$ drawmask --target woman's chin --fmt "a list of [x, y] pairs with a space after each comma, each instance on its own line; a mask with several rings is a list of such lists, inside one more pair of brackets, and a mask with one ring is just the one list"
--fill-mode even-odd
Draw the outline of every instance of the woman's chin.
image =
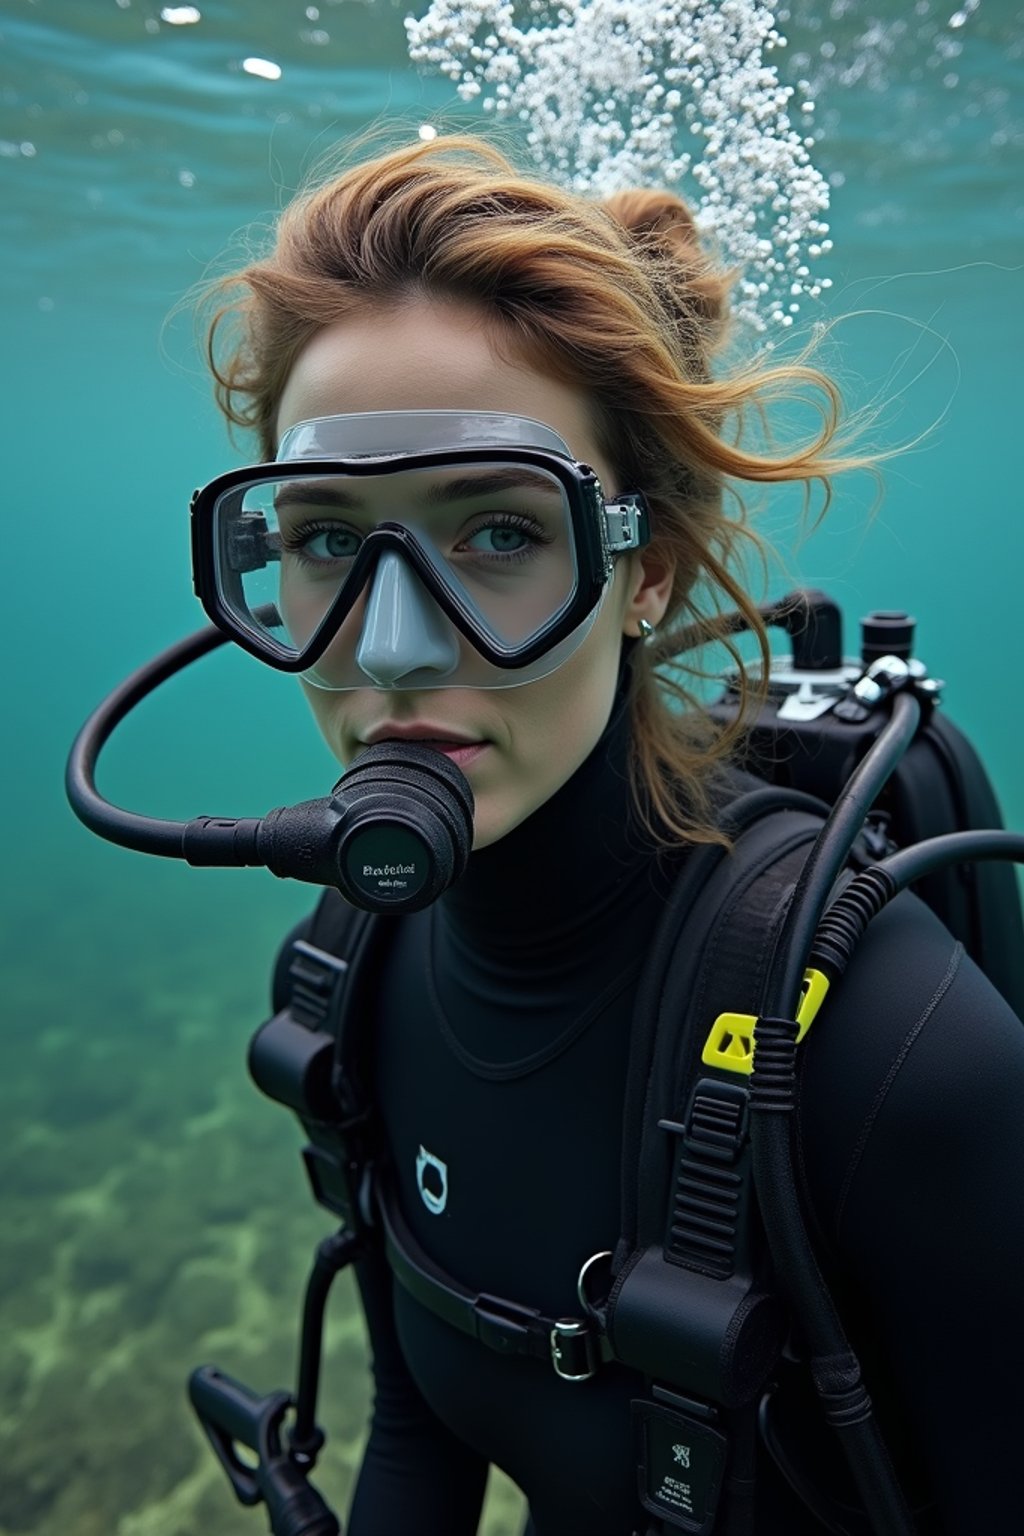
[[478, 810], [474, 816], [474, 825], [472, 845], [472, 852], [476, 853], [498, 842], [511, 828], [511, 824], [505, 824], [498, 818], [482, 814]]
[[482, 797], [477, 801], [474, 813], [473, 852], [478, 852], [497, 843], [530, 815], [532, 807], [524, 806], [515, 808], [498, 806], [488, 803], [489, 797]]

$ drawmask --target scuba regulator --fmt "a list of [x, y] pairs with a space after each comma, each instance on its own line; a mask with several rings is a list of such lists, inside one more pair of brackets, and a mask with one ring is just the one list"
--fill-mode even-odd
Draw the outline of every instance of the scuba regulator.
[[278, 807], [261, 818], [198, 817], [186, 822], [165, 821], [126, 811], [104, 800], [94, 786], [98, 754], [123, 718], [168, 678], [229, 640], [227, 635], [211, 626], [176, 644], [130, 676], [93, 713], [76, 738], [67, 764], [66, 791], [73, 810], [90, 830], [109, 841], [142, 853], [181, 858], [194, 866], [221, 867], [264, 866], [277, 876], [335, 888], [353, 905], [374, 912], [412, 912], [430, 904], [464, 872], [472, 841], [473, 794], [461, 770], [440, 752], [412, 743], [384, 743], [366, 748], [328, 796], [291, 807]]
[[[820, 777], [822, 752], [843, 786], [802, 870], [768, 974], [753, 1033], [756, 1055], [750, 1079], [749, 1116], [753, 1177], [773, 1261], [809, 1346], [811, 1368], [828, 1418], [842, 1443], [872, 1530], [887, 1536], [910, 1536], [913, 1525], [877, 1429], [857, 1364], [818, 1269], [797, 1199], [789, 1127], [795, 1100], [798, 1002], [809, 958], [838, 978], [866, 925], [900, 889], [974, 861], [1024, 861], [1024, 837], [999, 830], [946, 833], [894, 852], [881, 825], [874, 826], [876, 864], [853, 879], [836, 901], [830, 898], [856, 839], [932, 715], [940, 688], [911, 657], [913, 622], [904, 614], [874, 614], [865, 623], [862, 661], [842, 658], [838, 609], [819, 593], [798, 593], [761, 611], [766, 622], [786, 629], [793, 641], [793, 662], [780, 665], [766, 681], [767, 702], [749, 737], [769, 776], [779, 778], [778, 749], [783, 742], [793, 765], [781, 779], [800, 789], [802, 771]], [[440, 752], [411, 742], [367, 747], [327, 796], [250, 819], [199, 817], [187, 822], [162, 821], [117, 808], [103, 799], [94, 785], [99, 751], [125, 716], [162, 682], [227, 640], [212, 627], [189, 637], [132, 675], [91, 715], [73, 745], [66, 776], [68, 799], [79, 818], [98, 836], [141, 852], [181, 858], [196, 866], [264, 866], [277, 875], [337, 889], [351, 906], [373, 913], [413, 912], [434, 902], [464, 871], [472, 842], [473, 795], [461, 771]], [[273, 1536], [337, 1536], [340, 1524], [308, 1480], [324, 1438], [315, 1421], [324, 1313], [331, 1280], [360, 1250], [372, 1216], [362, 1187], [347, 1202], [356, 1218], [320, 1244], [305, 1297], [297, 1392], [258, 1396], [210, 1366], [192, 1372], [191, 1403], [240, 1503], [265, 1504]], [[333, 1097], [333, 1038], [315, 1027], [273, 1041], [270, 1094], [320, 1125], [348, 1129], [345, 1105]], [[1005, 939], [1020, 957], [1020, 906], [1009, 869], [999, 896]], [[1000, 826], [999, 818], [964, 801], [958, 824]], [[736, 677], [711, 713], [725, 720], [736, 714]], [[817, 1368], [841, 1360], [841, 1390]], [[327, 993], [305, 999], [321, 1018], [332, 1004]]]

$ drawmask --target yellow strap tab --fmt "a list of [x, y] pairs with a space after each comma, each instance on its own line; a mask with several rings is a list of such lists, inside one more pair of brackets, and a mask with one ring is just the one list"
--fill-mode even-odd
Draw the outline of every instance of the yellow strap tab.
[[748, 1075], [752, 1072], [753, 1058], [753, 1030], [757, 1019], [752, 1015], [723, 1013], [715, 1020], [702, 1052], [702, 1061], [706, 1065]]
[[800, 1003], [795, 1017], [799, 1027], [796, 1039], [798, 1044], [804, 1039], [817, 1015], [829, 989], [829, 979], [823, 972], [808, 968], [804, 974]]
[[[753, 1068], [755, 1015], [723, 1013], [714, 1022], [702, 1052], [702, 1061], [706, 1065], [746, 1075], [750, 1074]], [[797, 1044], [803, 1040], [820, 1009], [829, 988], [829, 979], [819, 971], [809, 968], [804, 975], [800, 1002], [796, 1017], [798, 1025]]]

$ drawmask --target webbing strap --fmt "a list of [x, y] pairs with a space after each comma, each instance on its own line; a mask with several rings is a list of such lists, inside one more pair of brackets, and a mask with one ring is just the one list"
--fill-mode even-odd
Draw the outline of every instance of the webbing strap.
[[[732, 853], [703, 847], [692, 857], [669, 904], [638, 992], [631, 1056], [623, 1150], [623, 1247], [616, 1259], [621, 1263], [628, 1251], [662, 1239], [665, 1214], [665, 1144], [659, 1121], [685, 1122], [694, 1085], [702, 1077], [716, 1074], [701, 1064], [700, 1055], [712, 1023], [725, 1010], [754, 1012], [792, 886], [820, 824], [824, 809], [804, 795], [791, 804], [786, 794], [775, 791], [750, 794], [734, 808], [741, 819]], [[677, 900], [696, 874], [699, 889], [689, 903]]]
[[[720, 1531], [745, 1536], [753, 1530], [754, 1460], [750, 1438], [758, 1392], [781, 1348], [785, 1316], [769, 1291], [762, 1293], [757, 1278], [763, 1270], [747, 1134], [747, 1089], [741, 1079], [699, 1060], [710, 1023], [724, 1010], [755, 1010], [793, 885], [827, 809], [806, 797], [758, 791], [736, 803], [733, 853], [717, 859], [710, 849], [690, 861], [689, 880], [697, 891], [685, 902], [686, 874], [667, 911], [645, 974], [641, 1001], [649, 1014], [637, 1016], [629, 1095], [642, 1116], [627, 1124], [623, 1148], [624, 1239], [616, 1259], [622, 1264], [630, 1239], [641, 1256], [608, 1306], [608, 1327], [617, 1340], [626, 1325], [632, 1345], [639, 1345], [650, 1397], [647, 1401], [648, 1444], [639, 1464], [646, 1480], [642, 1503], [658, 1520], [653, 1530]], [[708, 1447], [665, 1424], [665, 1445], [652, 1437], [665, 1382], [699, 1400], [711, 1421], [703, 1428]], [[681, 1445], [695, 1467], [702, 1458], [701, 1501], [693, 1497], [697, 1484], [671, 1464]], [[662, 1332], [644, 1319], [655, 1294], [675, 1297]], [[697, 1283], [707, 1291], [704, 1320], [716, 1323], [702, 1333], [702, 1315], [688, 1303]], [[722, 1304], [736, 1287], [744, 1295], [734, 1315]], [[746, 1340], [750, 1316], [763, 1320]]]
[[351, 960], [359, 947], [368, 926], [373, 920], [370, 914], [349, 905], [335, 889], [324, 890], [311, 916], [306, 936], [309, 942], [330, 953]]
[[387, 1178], [378, 1179], [374, 1199], [383, 1229], [388, 1263], [397, 1281], [421, 1305], [448, 1324], [502, 1355], [523, 1355], [547, 1361], [562, 1380], [581, 1381], [591, 1378], [601, 1363], [612, 1358], [607, 1339], [591, 1321], [577, 1318], [552, 1318], [533, 1308], [487, 1293], [472, 1292], [439, 1269], [420, 1248], [404, 1220]]

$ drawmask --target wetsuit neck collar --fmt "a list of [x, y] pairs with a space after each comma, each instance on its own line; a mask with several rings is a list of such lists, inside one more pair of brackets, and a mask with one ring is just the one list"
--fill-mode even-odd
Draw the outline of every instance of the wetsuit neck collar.
[[548, 801], [496, 844], [472, 854], [466, 874], [438, 903], [440, 923], [481, 958], [509, 961], [528, 953], [534, 962], [548, 955], [555, 966], [566, 958], [566, 949], [603, 920], [610, 921], [635, 882], [649, 879], [656, 866], [651, 841], [641, 828], [633, 808], [629, 779], [631, 724], [628, 702], [628, 670], [624, 665], [608, 725], [584, 763]]

